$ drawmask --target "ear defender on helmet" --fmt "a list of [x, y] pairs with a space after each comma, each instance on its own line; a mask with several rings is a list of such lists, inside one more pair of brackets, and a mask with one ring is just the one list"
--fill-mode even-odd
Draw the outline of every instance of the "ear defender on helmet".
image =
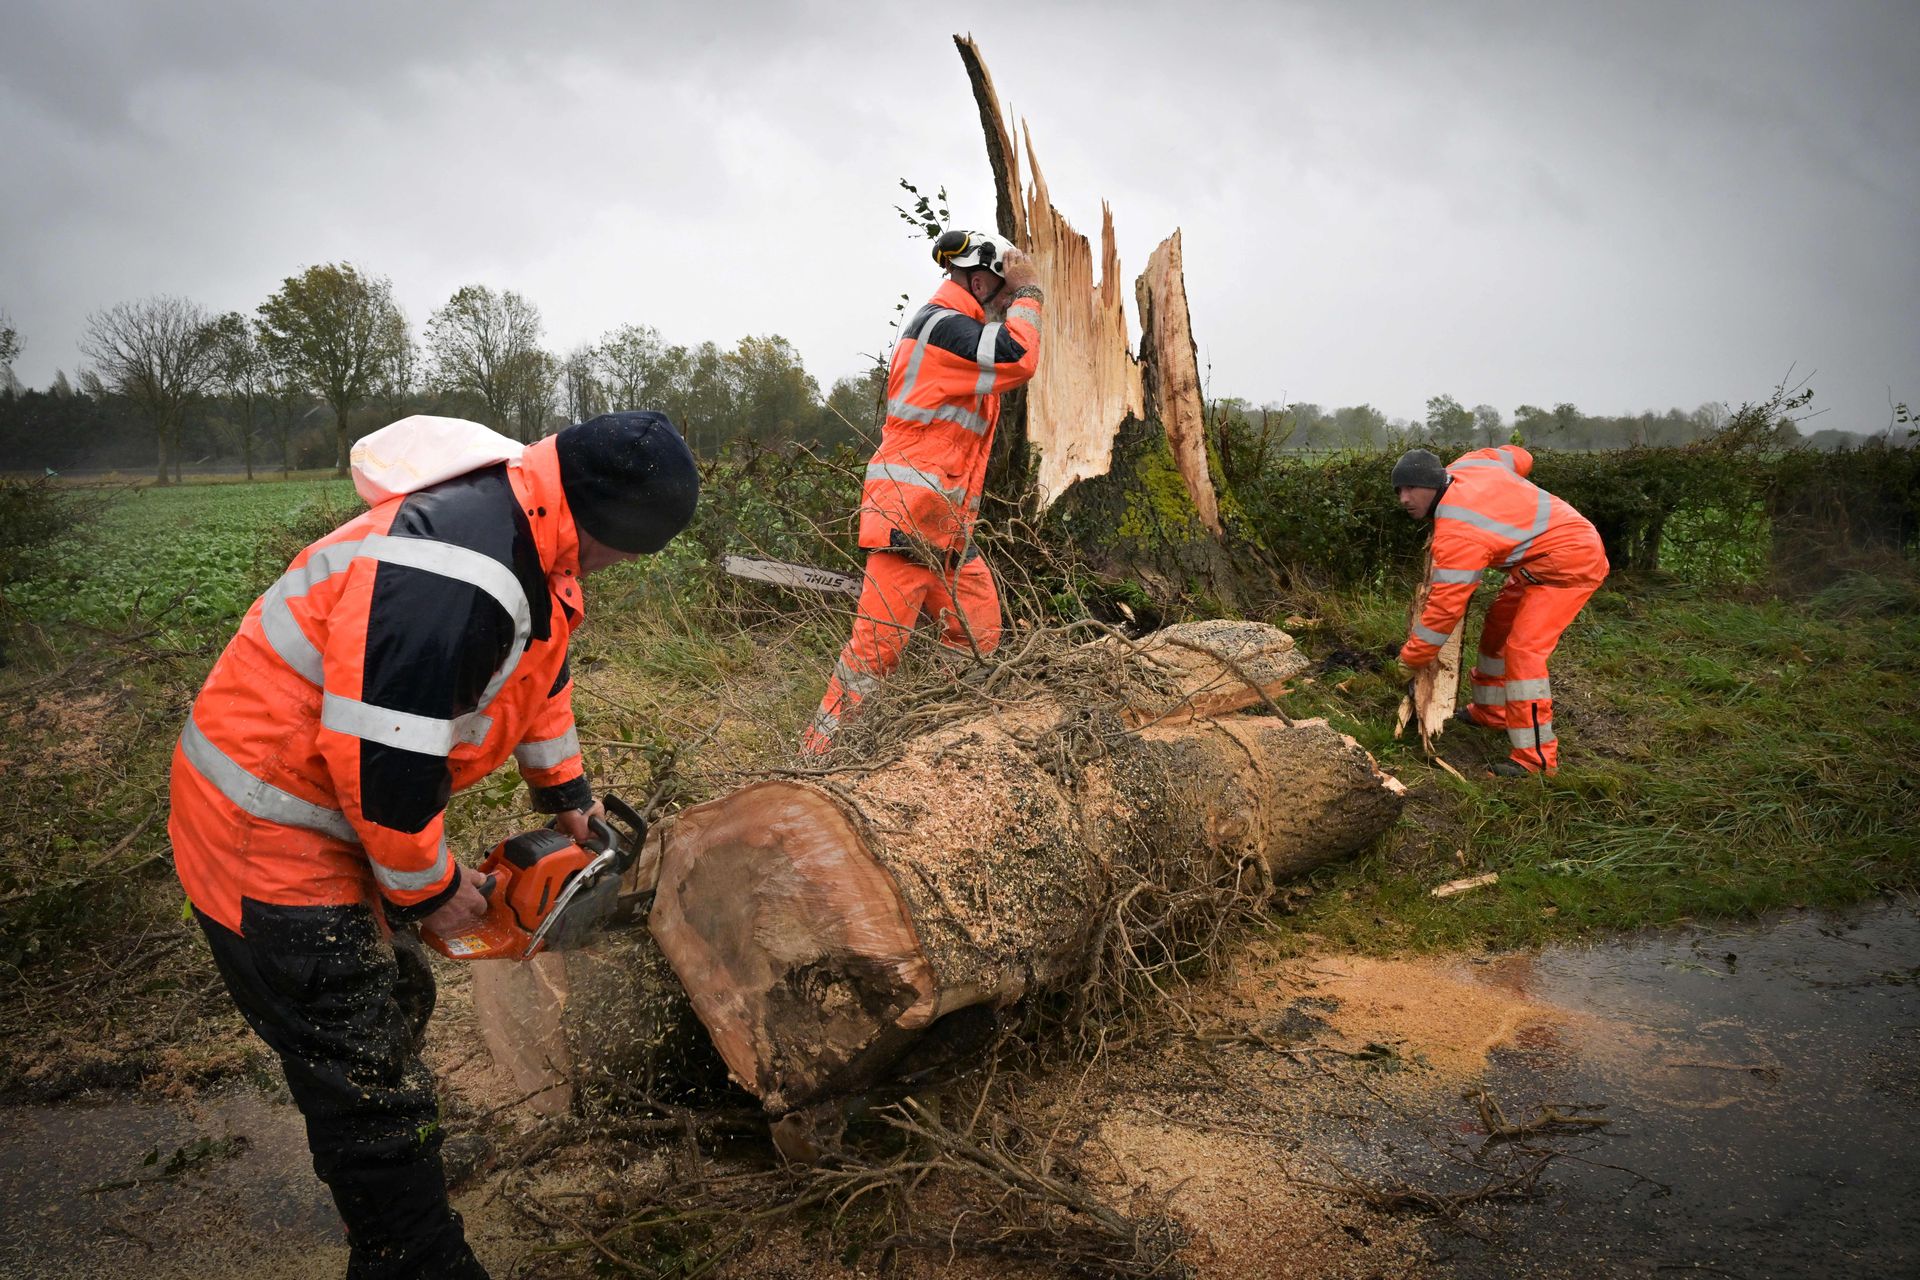
[[985, 269], [1004, 278], [1006, 257], [1013, 248], [1010, 242], [990, 233], [954, 229], [943, 232], [934, 242], [933, 258], [942, 268]]

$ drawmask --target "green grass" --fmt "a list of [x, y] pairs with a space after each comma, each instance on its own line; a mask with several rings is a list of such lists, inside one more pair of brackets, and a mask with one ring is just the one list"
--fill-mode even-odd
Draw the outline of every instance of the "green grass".
[[[1315, 874], [1283, 923], [1289, 932], [1372, 949], [1523, 944], [1578, 932], [1713, 916], [1742, 916], [1788, 904], [1838, 904], [1920, 884], [1920, 626], [1920, 577], [1898, 563], [1880, 574], [1840, 577], [1809, 599], [1783, 600], [1719, 571], [1690, 585], [1669, 575], [1616, 576], [1575, 622], [1552, 661], [1564, 768], [1554, 780], [1497, 781], [1479, 776], [1504, 747], [1496, 736], [1451, 729], [1441, 747], [1468, 780], [1447, 776], [1389, 733], [1399, 685], [1378, 659], [1404, 637], [1405, 581], [1325, 594], [1313, 603], [1323, 625], [1300, 633], [1310, 655], [1351, 655], [1288, 698], [1291, 713], [1326, 714], [1414, 789], [1400, 827], [1360, 859]], [[145, 670], [114, 715], [128, 727], [107, 764], [51, 759], [75, 776], [13, 816], [42, 861], [36, 875], [87, 865], [164, 796], [166, 756], [182, 705], [252, 598], [304, 539], [358, 508], [345, 481], [298, 481], [117, 490], [92, 531], [62, 548], [55, 572], [10, 587], [9, 599], [50, 638], [69, 620], [117, 634], [160, 620], [159, 632], [140, 642], [161, 661], [115, 671]], [[845, 629], [844, 608], [816, 601], [792, 614], [744, 609], [696, 543], [684, 538], [663, 554], [595, 577], [575, 669], [613, 700], [581, 696], [583, 729], [610, 742], [594, 765], [618, 786], [640, 781], [658, 744], [688, 740], [724, 709], [767, 743], [792, 739], [817, 698]], [[510, 771], [457, 807], [477, 839], [518, 803]], [[1436, 883], [1488, 869], [1501, 872], [1499, 885], [1443, 900], [1428, 895]], [[1735, 564], [1759, 543], [1734, 541], [1715, 563]], [[160, 841], [157, 826], [128, 855]]]
[[171, 634], [235, 626], [257, 592], [299, 547], [285, 543], [289, 526], [306, 527], [329, 511], [342, 521], [361, 507], [348, 480], [328, 479], [276, 482], [201, 484], [162, 488], [129, 486], [112, 492], [95, 522], [53, 548], [54, 571], [7, 588], [8, 602], [42, 627], [73, 622], [121, 630], [143, 621], [162, 621]]
[[[1470, 779], [1463, 783], [1428, 765], [1414, 746], [1392, 741], [1387, 726], [1398, 690], [1390, 675], [1333, 671], [1306, 691], [1313, 708], [1358, 737], [1416, 791], [1400, 828], [1367, 857], [1317, 875], [1289, 928], [1369, 948], [1531, 943], [1571, 931], [1626, 928], [1705, 917], [1739, 917], [1786, 905], [1834, 906], [1920, 883], [1920, 633], [1913, 605], [1920, 591], [1910, 579], [1842, 580], [1812, 601], [1794, 602], [1677, 585], [1663, 578], [1610, 583], [1573, 625], [1552, 661], [1563, 770], [1552, 780], [1483, 780], [1483, 764], [1505, 751], [1498, 737], [1450, 727], [1441, 750]], [[1321, 650], [1341, 639], [1375, 651], [1400, 639], [1402, 601], [1376, 595], [1328, 600]], [[1501, 872], [1499, 885], [1445, 900], [1427, 892], [1441, 881], [1488, 870]]]

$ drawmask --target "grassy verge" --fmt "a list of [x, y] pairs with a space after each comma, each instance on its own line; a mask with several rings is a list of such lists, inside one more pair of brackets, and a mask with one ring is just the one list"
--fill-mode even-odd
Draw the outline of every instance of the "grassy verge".
[[[1388, 733], [1398, 688], [1390, 674], [1334, 665], [1296, 700], [1354, 734], [1415, 789], [1401, 827], [1370, 855], [1314, 877], [1294, 907], [1293, 929], [1366, 949], [1535, 943], [1573, 932], [1749, 914], [1787, 905], [1837, 905], [1920, 884], [1920, 785], [1910, 765], [1920, 751], [1920, 586], [1909, 574], [1843, 578], [1809, 601], [1787, 602], [1742, 589], [1702, 589], [1655, 577], [1611, 582], [1569, 631], [1552, 662], [1563, 769], [1553, 780], [1483, 780], [1484, 765], [1506, 750], [1498, 736], [1450, 727], [1440, 750], [1469, 780], [1448, 776]], [[1324, 625], [1307, 637], [1309, 651], [1375, 651], [1401, 638], [1404, 602], [1372, 593], [1323, 599]], [[1499, 885], [1445, 900], [1429, 896], [1436, 883], [1485, 871], [1500, 872]]]
[[[1285, 702], [1293, 714], [1323, 714], [1370, 748], [1413, 789], [1403, 823], [1372, 852], [1293, 887], [1275, 929], [1301, 948], [1317, 942], [1373, 950], [1514, 945], [1690, 918], [1743, 916], [1788, 904], [1836, 905], [1920, 885], [1920, 673], [1920, 579], [1897, 562], [1878, 574], [1843, 576], [1809, 599], [1776, 599], [1741, 572], [1711, 589], [1662, 576], [1616, 577], [1571, 628], [1552, 664], [1565, 769], [1549, 782], [1481, 780], [1484, 765], [1505, 750], [1495, 736], [1453, 729], [1441, 749], [1469, 780], [1455, 780], [1389, 734], [1398, 687], [1376, 656], [1403, 637], [1406, 582], [1394, 581], [1295, 601], [1316, 623], [1295, 629], [1320, 669]], [[53, 570], [7, 589], [28, 634], [0, 675], [0, 756], [10, 782], [0, 803], [0, 979], [11, 995], [0, 1003], [0, 1092], [49, 1062], [101, 1061], [99, 1084], [149, 1078], [157, 1055], [184, 1053], [211, 1017], [230, 1017], [190, 927], [166, 858], [164, 803], [169, 752], [194, 691], [247, 605], [300, 545], [355, 508], [344, 481], [107, 490], [107, 506], [89, 533], [64, 546]], [[742, 592], [690, 537], [662, 556], [596, 576], [574, 660], [582, 735], [598, 786], [638, 798], [667, 754], [703, 743], [685, 774], [685, 799], [714, 795], [792, 747], [845, 637], [850, 600]], [[471, 856], [528, 820], [517, 776], [506, 770], [454, 802], [449, 837]], [[1499, 884], [1445, 900], [1429, 896], [1434, 884], [1490, 869]]]

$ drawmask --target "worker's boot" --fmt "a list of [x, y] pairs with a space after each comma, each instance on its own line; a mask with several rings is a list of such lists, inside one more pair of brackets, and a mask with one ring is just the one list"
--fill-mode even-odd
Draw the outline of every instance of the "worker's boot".
[[1504, 726], [1493, 726], [1485, 724], [1473, 718], [1470, 707], [1462, 707], [1457, 709], [1452, 718], [1456, 723], [1468, 727], [1488, 732], [1504, 732]]
[[1489, 774], [1496, 777], [1511, 778], [1532, 776], [1532, 772], [1518, 763], [1510, 759], [1501, 759], [1492, 762], [1489, 766]]

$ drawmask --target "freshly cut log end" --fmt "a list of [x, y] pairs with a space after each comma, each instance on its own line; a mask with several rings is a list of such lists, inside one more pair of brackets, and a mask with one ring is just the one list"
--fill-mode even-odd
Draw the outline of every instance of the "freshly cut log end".
[[900, 1039], [932, 1019], [936, 983], [891, 875], [868, 853], [858, 819], [824, 791], [802, 784], [771, 780], [678, 814], [666, 840], [650, 927], [734, 1078], [777, 1112], [828, 1091], [867, 1055], [888, 1050], [877, 1033], [891, 1029]]
[[643, 926], [635, 923], [608, 931], [585, 949], [543, 954], [526, 963], [490, 962], [471, 966], [475, 1016], [492, 1060], [511, 1075], [525, 1107], [539, 1116], [620, 1108], [638, 1099], [674, 1100], [709, 1091], [724, 1078], [723, 1070], [674, 973]]

